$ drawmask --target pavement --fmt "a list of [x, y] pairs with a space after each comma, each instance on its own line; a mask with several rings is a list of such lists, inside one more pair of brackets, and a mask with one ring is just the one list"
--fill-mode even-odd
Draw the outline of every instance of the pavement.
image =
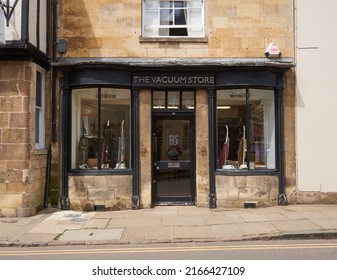
[[314, 204], [312, 205], [299, 205], [277, 206], [262, 208], [220, 208], [212, 209], [189, 206], [160, 206], [150, 209], [96, 212], [63, 211], [58, 209], [48, 208], [31, 217], [19, 218], [0, 218], [0, 247], [19, 246], [41, 246], [107, 244], [128, 244], [189, 242], [236, 241], [245, 240], [311, 238], [337, 238], [337, 205]]

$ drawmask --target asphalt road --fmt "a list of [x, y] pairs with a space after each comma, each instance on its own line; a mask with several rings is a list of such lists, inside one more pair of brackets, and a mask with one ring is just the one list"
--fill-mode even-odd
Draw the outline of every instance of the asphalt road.
[[215, 243], [211, 242], [207, 243], [171, 243], [161, 244], [121, 245], [80, 246], [52, 247], [0, 247], [0, 260], [337, 260], [337, 240], [284, 240], [280, 241], [232, 242]]

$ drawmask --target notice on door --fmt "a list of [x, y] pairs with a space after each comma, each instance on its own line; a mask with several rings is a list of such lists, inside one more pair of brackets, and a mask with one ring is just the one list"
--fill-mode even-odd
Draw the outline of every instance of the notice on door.
[[169, 162], [168, 164], [168, 168], [180, 168], [180, 163], [178, 162]]

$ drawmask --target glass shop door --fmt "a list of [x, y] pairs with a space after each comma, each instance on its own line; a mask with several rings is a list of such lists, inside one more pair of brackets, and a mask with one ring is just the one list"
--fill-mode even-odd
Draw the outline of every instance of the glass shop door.
[[153, 205], [194, 205], [195, 199], [195, 154], [194, 119], [191, 117], [154, 117], [153, 122], [153, 175]]

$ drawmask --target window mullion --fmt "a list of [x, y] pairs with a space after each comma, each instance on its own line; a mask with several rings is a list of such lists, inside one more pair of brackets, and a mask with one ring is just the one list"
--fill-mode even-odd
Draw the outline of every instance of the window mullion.
[[102, 144], [101, 137], [102, 133], [101, 124], [101, 87], [99, 87], [98, 90], [98, 153], [97, 157], [98, 163], [98, 168], [100, 171], [102, 164], [102, 159], [101, 157], [102, 149], [101, 142]]
[[250, 121], [251, 123], [250, 114], [250, 92], [248, 88], [246, 90], [246, 137], [246, 158], [247, 170], [250, 170]]

